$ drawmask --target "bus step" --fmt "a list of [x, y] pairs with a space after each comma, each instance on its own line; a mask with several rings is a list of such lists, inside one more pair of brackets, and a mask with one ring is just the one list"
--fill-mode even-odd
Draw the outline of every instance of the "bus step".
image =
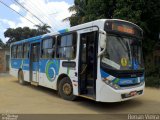
[[93, 95], [94, 93], [94, 87], [92, 86], [87, 86], [87, 94]]
[[96, 99], [95, 95], [85, 94], [81, 95], [78, 96], [80, 96], [88, 99], [95, 100]]
[[38, 86], [38, 82], [35, 82], [31, 81], [31, 85]]

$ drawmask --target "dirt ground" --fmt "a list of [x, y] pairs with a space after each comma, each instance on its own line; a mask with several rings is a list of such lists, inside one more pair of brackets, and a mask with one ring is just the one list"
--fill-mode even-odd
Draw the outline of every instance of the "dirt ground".
[[67, 101], [62, 99], [58, 96], [56, 91], [42, 87], [36, 87], [31, 85], [25, 86], [20, 85], [17, 80], [17, 79], [7, 74], [0, 74], [0, 113], [4, 113], [8, 112], [9, 113], [20, 114], [24, 113], [25, 114], [31, 114], [29, 113], [36, 114], [121, 114], [136, 113], [134, 114], [141, 113], [143, 114], [148, 113], [154, 113], [152, 114], [160, 113], [160, 89], [146, 88], [145, 90], [145, 94], [142, 96], [128, 101], [116, 103], [102, 103], [82, 98], [79, 98], [75, 101]]

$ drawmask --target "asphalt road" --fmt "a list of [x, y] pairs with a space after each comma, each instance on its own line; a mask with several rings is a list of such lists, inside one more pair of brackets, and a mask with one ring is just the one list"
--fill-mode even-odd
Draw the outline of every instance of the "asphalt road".
[[142, 96], [128, 101], [116, 103], [103, 103], [97, 102], [83, 98], [79, 98], [75, 101], [67, 101], [62, 99], [58, 96], [56, 91], [42, 87], [36, 87], [31, 85], [25, 86], [20, 85], [17, 80], [16, 78], [12, 77], [7, 74], [0, 74], [0, 113], [6, 113], [24, 114], [31, 114], [29, 113], [36, 114], [132, 114], [130, 113], [137, 114], [156, 113], [160, 113], [160, 89], [146, 88], [145, 90], [145, 94]]

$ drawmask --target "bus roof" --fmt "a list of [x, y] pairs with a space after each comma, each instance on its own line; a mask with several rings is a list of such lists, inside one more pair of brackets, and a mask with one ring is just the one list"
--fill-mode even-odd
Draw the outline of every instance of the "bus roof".
[[26, 39], [22, 40], [12, 43], [10, 44], [12, 45], [24, 43], [29, 42], [33, 42], [39, 40], [40, 40], [42, 35], [38, 36], [37, 36]]

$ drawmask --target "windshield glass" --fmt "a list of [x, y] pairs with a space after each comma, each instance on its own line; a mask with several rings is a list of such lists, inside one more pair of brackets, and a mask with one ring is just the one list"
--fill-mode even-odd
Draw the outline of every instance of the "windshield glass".
[[124, 37], [120, 36], [110, 35], [108, 36], [107, 37], [107, 48], [104, 54], [103, 55], [102, 59], [102, 63], [104, 63], [108, 68], [120, 70], [135, 70], [142, 69], [143, 67], [142, 54], [141, 45], [141, 41], [135, 38]]

